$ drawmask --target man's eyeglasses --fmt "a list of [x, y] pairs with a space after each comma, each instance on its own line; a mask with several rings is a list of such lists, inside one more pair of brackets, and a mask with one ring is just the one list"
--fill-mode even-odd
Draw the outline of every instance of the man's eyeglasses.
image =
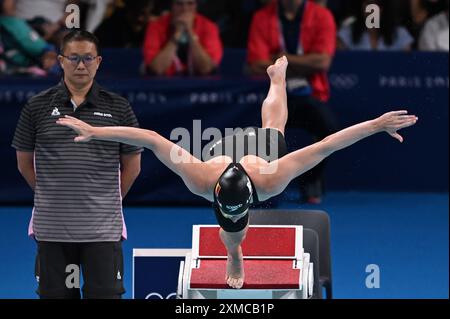
[[72, 65], [77, 66], [78, 66], [81, 61], [83, 61], [84, 66], [88, 66], [92, 65], [95, 60], [98, 56], [84, 55], [71, 55], [69, 56], [61, 55], [65, 58], [70, 61]]

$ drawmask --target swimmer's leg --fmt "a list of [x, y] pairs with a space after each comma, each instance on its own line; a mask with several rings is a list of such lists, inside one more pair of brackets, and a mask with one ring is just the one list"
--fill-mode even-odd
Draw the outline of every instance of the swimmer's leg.
[[225, 280], [230, 287], [238, 289], [242, 288], [244, 281], [244, 277], [243, 256], [242, 251], [241, 244], [245, 238], [246, 234], [248, 230], [248, 224], [244, 229], [238, 232], [227, 232], [220, 228], [220, 237], [225, 246], [227, 250], [228, 257], [227, 262], [227, 271]]
[[274, 64], [268, 67], [267, 72], [271, 80], [270, 88], [267, 96], [263, 103], [261, 112], [262, 120], [262, 128], [274, 128], [280, 131], [284, 135], [285, 126], [287, 121], [288, 115], [286, 84], [286, 71], [288, 64], [287, 58], [284, 56], [277, 60]]

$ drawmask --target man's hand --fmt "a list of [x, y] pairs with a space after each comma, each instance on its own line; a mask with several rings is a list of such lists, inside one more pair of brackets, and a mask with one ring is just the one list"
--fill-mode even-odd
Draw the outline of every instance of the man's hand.
[[414, 125], [419, 118], [414, 115], [408, 115], [406, 109], [401, 111], [394, 111], [386, 113], [381, 116], [375, 120], [379, 129], [386, 132], [393, 137], [403, 143], [403, 137], [397, 133], [398, 130]]
[[56, 123], [60, 125], [66, 126], [74, 130], [79, 136], [74, 139], [75, 142], [89, 142], [92, 138], [93, 137], [95, 128], [92, 126], [82, 121], [70, 116], [67, 115], [63, 118], [58, 119]]
[[280, 51], [279, 53], [272, 55], [272, 62], [274, 63], [280, 58], [284, 56], [285, 56], [287, 59], [289, 54], [288, 53], [284, 51]]
[[183, 32], [192, 33], [195, 16], [194, 14], [188, 12], [183, 14], [176, 18], [173, 22], [173, 24], [175, 28], [174, 36], [177, 41], [181, 36]]

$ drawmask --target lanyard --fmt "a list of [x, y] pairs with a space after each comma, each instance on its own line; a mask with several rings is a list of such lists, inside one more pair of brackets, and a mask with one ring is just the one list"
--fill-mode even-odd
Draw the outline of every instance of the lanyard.
[[[190, 46], [188, 49], [188, 55], [187, 68], [189, 75], [193, 75], [194, 71], [193, 65], [193, 61]], [[177, 74], [181, 73], [184, 71], [184, 67], [181, 61], [177, 55], [175, 55], [173, 61], [175, 68]]]
[[[297, 54], [302, 56], [303, 52], [303, 48], [301, 42], [301, 29], [303, 17], [307, 0], [303, 0], [303, 1], [299, 9], [299, 32], [298, 37]], [[284, 38], [283, 25], [280, 18], [280, 4], [278, 4], [277, 7], [277, 14], [280, 33], [279, 31], [279, 41], [281, 48], [283, 52], [287, 52], [287, 48], [285, 39]]]
[[[312, 89], [307, 79], [308, 78], [298, 76], [294, 77], [288, 78], [286, 82], [287, 86], [287, 90], [289, 94], [299, 96], [307, 96], [312, 94]], [[304, 0], [299, 9], [298, 16], [299, 14], [299, 28], [297, 40], [298, 42], [296, 55], [303, 55], [304, 53], [303, 48], [301, 42], [301, 32], [302, 22], [307, 0]], [[284, 36], [283, 27], [279, 13], [280, 13], [280, 6], [281, 5], [277, 6], [278, 14], [279, 34], [279, 38], [280, 44], [282, 51], [287, 52], [287, 48], [286, 43]]]
[[[174, 66], [177, 74], [180, 74], [187, 70], [187, 71], [189, 75], [193, 75], [194, 73], [194, 69], [191, 45], [190, 41], [188, 42], [187, 51], [187, 63], [186, 68], [183, 64], [177, 54], [178, 53], [177, 51], [173, 59]], [[184, 33], [184, 36], [187, 37], [187, 33]]]

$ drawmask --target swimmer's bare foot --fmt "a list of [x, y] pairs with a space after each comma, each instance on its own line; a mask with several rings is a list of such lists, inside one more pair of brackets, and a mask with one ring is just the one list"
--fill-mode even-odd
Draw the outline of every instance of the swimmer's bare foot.
[[285, 55], [276, 60], [276, 62], [267, 68], [267, 72], [272, 82], [276, 82], [285, 83], [286, 71], [288, 65], [288, 61]]
[[244, 281], [244, 270], [242, 250], [240, 248], [237, 256], [228, 255], [227, 264], [227, 273], [225, 279], [228, 285], [233, 288], [238, 289], [242, 288]]

